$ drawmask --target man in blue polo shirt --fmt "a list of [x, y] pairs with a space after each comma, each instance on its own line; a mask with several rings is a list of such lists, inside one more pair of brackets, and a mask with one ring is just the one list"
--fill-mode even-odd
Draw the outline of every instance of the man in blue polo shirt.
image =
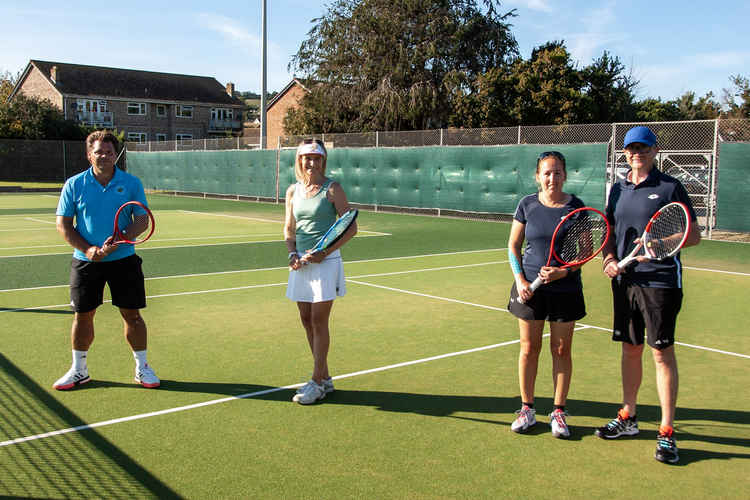
[[[612, 279], [614, 311], [613, 340], [621, 342], [622, 348], [621, 366], [623, 394], [623, 404], [616, 418], [596, 431], [597, 436], [608, 439], [639, 434], [636, 413], [637, 394], [642, 380], [642, 356], [645, 340], [651, 348], [656, 369], [656, 381], [662, 414], [655, 457], [660, 462], [675, 463], [679, 460], [678, 451], [673, 436], [673, 427], [678, 385], [678, 375], [674, 344], [676, 320], [682, 301], [682, 267], [679, 255], [659, 260], [640, 259], [621, 271], [617, 265], [634, 247], [636, 240], [643, 232], [650, 218], [658, 209], [671, 202], [678, 201], [688, 206], [692, 222], [697, 220], [686, 189], [678, 180], [659, 171], [654, 165], [658, 151], [656, 135], [647, 127], [640, 126], [629, 129], [624, 140], [625, 156], [630, 168], [626, 176], [612, 186], [608, 199], [607, 216], [614, 232], [603, 252], [605, 274]], [[698, 224], [694, 223], [684, 246], [698, 245], [701, 238]]]
[[[71, 389], [90, 380], [87, 364], [88, 351], [94, 339], [94, 317], [97, 307], [102, 304], [105, 283], [109, 285], [113, 305], [118, 306], [124, 323], [124, 334], [133, 351], [136, 364], [135, 381], [148, 388], [159, 387], [160, 381], [146, 361], [147, 329], [139, 309], [146, 307], [144, 277], [140, 260], [131, 244], [112, 244], [113, 221], [118, 208], [127, 201], [138, 201], [146, 205], [145, 192], [139, 179], [115, 167], [118, 140], [113, 134], [105, 131], [96, 131], [86, 138], [87, 157], [91, 165], [89, 169], [67, 180], [62, 190], [57, 210], [57, 228], [65, 240], [75, 249], [71, 265], [70, 282], [71, 303], [74, 313], [71, 337], [73, 361], [70, 370], [53, 384], [53, 388], [60, 390]], [[148, 215], [138, 207], [134, 212], [132, 222], [122, 231], [129, 239], [133, 239], [147, 228]]]

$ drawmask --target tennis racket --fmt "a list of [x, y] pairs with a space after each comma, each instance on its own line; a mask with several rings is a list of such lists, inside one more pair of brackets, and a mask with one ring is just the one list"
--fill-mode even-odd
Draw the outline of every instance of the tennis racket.
[[[155, 220], [153, 215], [149, 208], [142, 203], [137, 201], [130, 201], [123, 204], [117, 211], [114, 220], [113, 239], [112, 244], [137, 244], [142, 243], [149, 239], [153, 233], [155, 228]], [[135, 238], [121, 232], [132, 223], [146, 223], [145, 229]], [[147, 214], [135, 215], [134, 210], [137, 206], [146, 212]]]
[[[324, 250], [328, 248], [340, 240], [347, 231], [356, 220], [358, 213], [358, 209], [350, 209], [341, 216], [326, 232], [308, 252], [310, 254]], [[303, 261], [305, 265], [308, 263], [305, 259]]]
[[[550, 266], [553, 256], [563, 269], [581, 265], [589, 261], [601, 252], [609, 237], [610, 231], [609, 224], [604, 214], [599, 210], [589, 207], [582, 207], [572, 211], [563, 218], [557, 226], [552, 237], [546, 266]], [[530, 291], [534, 291], [542, 285], [542, 278], [538, 276], [529, 287]]]
[[690, 215], [687, 206], [680, 202], [671, 202], [658, 210], [650, 219], [637, 246], [622, 260], [617, 263], [618, 269], [623, 269], [638, 257], [644, 257], [649, 260], [656, 259], [662, 259], [676, 255], [684, 245], [691, 229]]

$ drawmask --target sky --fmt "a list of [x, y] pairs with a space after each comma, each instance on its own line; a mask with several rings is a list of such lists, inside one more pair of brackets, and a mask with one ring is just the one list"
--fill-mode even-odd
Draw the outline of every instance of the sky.
[[[133, 0], [111, 4], [117, 7], [103, 8], [106, 3], [76, 0], [61, 2], [57, 0], [1, 0], [0, 5], [0, 73], [8, 71], [14, 74], [24, 69], [30, 59], [215, 77], [220, 83], [234, 82], [236, 90], [261, 92], [262, 0], [223, 2], [183, 0], [179, 3]], [[509, 20], [523, 58], [528, 58], [533, 48], [548, 41], [563, 40], [579, 68], [589, 64], [605, 50], [618, 58], [640, 83], [636, 90], [637, 98], [657, 97], [667, 101], [692, 90], [700, 97], [710, 91], [719, 99], [733, 74], [750, 77], [750, 3], [746, 0], [725, 0], [717, 4], [701, 2], [699, 10], [683, 0], [605, 0], [598, 2], [578, 0], [510, 0], [500, 3], [504, 12], [514, 8], [517, 16]], [[267, 92], [279, 91], [294, 78], [287, 66], [314, 24], [313, 20], [323, 15], [333, 0], [267, 0]]]

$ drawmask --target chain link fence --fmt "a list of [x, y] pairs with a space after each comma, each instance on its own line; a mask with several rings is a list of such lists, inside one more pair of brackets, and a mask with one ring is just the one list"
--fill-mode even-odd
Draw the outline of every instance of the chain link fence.
[[[718, 181], [720, 174], [720, 144], [730, 142], [750, 142], [750, 119], [719, 119], [671, 122], [616, 123], [505, 127], [478, 129], [440, 129], [436, 130], [319, 134], [300, 136], [283, 136], [268, 142], [272, 149], [294, 148], [305, 138], [313, 137], [323, 140], [329, 148], [421, 147], [426, 146], [491, 146], [521, 144], [536, 144], [548, 146], [567, 144], [604, 143], [608, 144], [606, 173], [608, 186], [624, 175], [628, 168], [622, 148], [624, 136], [628, 129], [637, 125], [647, 125], [659, 136], [660, 153], [657, 159], [660, 169], [682, 181], [691, 197], [705, 235], [711, 238], [716, 222], [716, 204]], [[0, 181], [62, 181], [87, 167], [83, 143], [71, 141], [34, 141], [0, 140]], [[247, 150], [260, 148], [259, 130], [251, 129], [251, 136], [138, 143], [126, 142], [126, 150], [139, 152]], [[119, 164], [124, 165], [125, 157]]]

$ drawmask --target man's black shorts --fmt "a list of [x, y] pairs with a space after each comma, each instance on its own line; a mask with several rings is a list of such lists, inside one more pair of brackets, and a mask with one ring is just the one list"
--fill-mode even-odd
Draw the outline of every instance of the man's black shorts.
[[624, 283], [620, 284], [617, 279], [612, 279], [614, 313], [613, 340], [629, 343], [635, 345], [641, 345], [644, 341], [644, 330], [646, 330], [648, 346], [660, 350], [666, 348], [674, 344], [675, 336], [676, 319], [681, 307], [683, 295], [681, 288], [648, 288]]
[[515, 283], [512, 287], [508, 307], [509, 311], [519, 319], [528, 320], [544, 320], [556, 322], [569, 322], [579, 320], [586, 316], [585, 303], [582, 290], [570, 292], [547, 292], [541, 287], [537, 289], [531, 299], [526, 304], [519, 301], [517, 289]]
[[73, 258], [71, 263], [70, 284], [71, 306], [75, 312], [87, 312], [95, 309], [103, 303], [103, 293], [105, 283], [109, 285], [113, 305], [127, 309], [140, 309], [146, 307], [144, 276], [142, 270], [142, 259], [135, 254], [128, 257], [114, 261], [102, 262], [89, 262]]

